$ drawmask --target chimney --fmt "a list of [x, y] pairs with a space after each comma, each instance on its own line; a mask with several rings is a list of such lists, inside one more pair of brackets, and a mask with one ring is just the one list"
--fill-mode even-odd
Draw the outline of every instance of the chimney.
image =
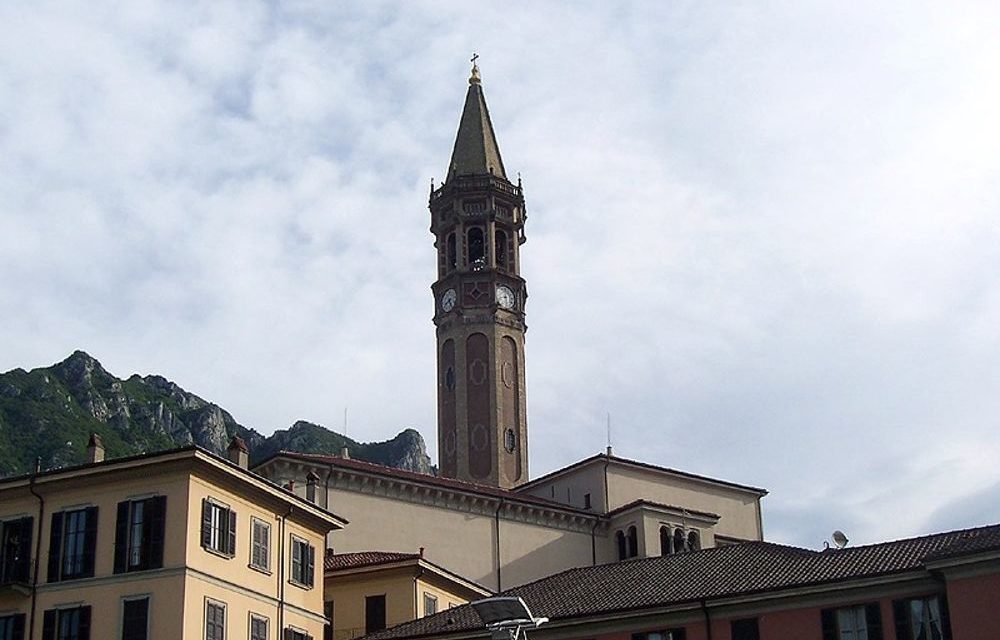
[[609, 457], [613, 456], [613, 447], [610, 445], [608, 445], [606, 451], [606, 455]]
[[101, 437], [97, 433], [92, 433], [88, 442], [87, 449], [87, 463], [97, 463], [102, 462], [105, 458], [105, 449], [103, 445]]
[[343, 446], [341, 449], [340, 453], [340, 457], [344, 459], [350, 459], [350, 456], [349, 451], [347, 446]]
[[232, 462], [244, 469], [248, 469], [249, 453], [248, 448], [244, 440], [236, 434], [232, 439], [227, 449], [227, 458]]
[[315, 504], [317, 501], [317, 484], [319, 480], [319, 476], [312, 469], [307, 475], [306, 483], [306, 500]]

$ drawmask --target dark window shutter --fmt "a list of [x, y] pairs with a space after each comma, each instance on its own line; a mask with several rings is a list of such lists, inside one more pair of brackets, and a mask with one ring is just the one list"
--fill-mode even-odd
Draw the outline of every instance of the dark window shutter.
[[24, 640], [25, 620], [25, 614], [17, 614], [13, 617], [12, 640]]
[[114, 554], [114, 573], [122, 573], [126, 571], [126, 564], [128, 548], [129, 519], [130, 501], [124, 501], [117, 504], [117, 515]]
[[124, 603], [123, 619], [122, 624], [122, 636], [123, 640], [146, 640], [147, 635], [148, 611], [149, 602], [148, 598], [140, 598], [142, 599], [129, 600]]
[[81, 577], [93, 577], [95, 566], [95, 560], [98, 517], [98, 507], [90, 507], [85, 510], [85, 524], [83, 562], [82, 572]]
[[909, 621], [909, 600], [902, 599], [893, 601], [894, 620], [897, 640], [912, 640]]
[[63, 512], [52, 513], [47, 576], [47, 582], [55, 582], [60, 580], [60, 569], [62, 544]]
[[211, 522], [212, 504], [206, 499], [202, 499], [201, 526], [201, 545], [205, 548], [210, 548], [211, 544]]
[[166, 496], [156, 496], [147, 500], [147, 508], [149, 515], [149, 535], [146, 539], [148, 543], [148, 555], [144, 554], [147, 561], [145, 568], [153, 569], [162, 567], [163, 563], [165, 532], [166, 502]]
[[294, 633], [292, 629], [289, 628], [285, 628], [283, 632], [283, 640], [294, 640]]
[[836, 609], [823, 609], [821, 612], [821, 627], [823, 640], [838, 640], [837, 624], [836, 619]]
[[42, 640], [56, 640], [56, 624], [57, 610], [46, 610], [43, 615], [43, 619]]
[[231, 555], [235, 555], [236, 551], [237, 516], [235, 511], [229, 510], [228, 513], [228, 539], [226, 552]]
[[30, 576], [33, 530], [33, 517], [24, 517], [19, 520], [17, 526], [19, 541], [15, 565], [10, 575], [17, 582], [28, 583]]
[[314, 585], [315, 563], [315, 547], [311, 545], [307, 545], [307, 558], [308, 558], [304, 574], [305, 580], [305, 584], [311, 587]]
[[870, 603], [865, 606], [865, 616], [868, 636], [868, 640], [883, 640], [881, 611], [879, 602]]
[[90, 640], [91, 615], [91, 606], [82, 606], [79, 611], [79, 622], [77, 640]]
[[947, 595], [943, 594], [937, 597], [939, 604], [941, 615], [943, 640], [951, 640], [952, 635], [950, 625], [950, 616], [947, 599]]

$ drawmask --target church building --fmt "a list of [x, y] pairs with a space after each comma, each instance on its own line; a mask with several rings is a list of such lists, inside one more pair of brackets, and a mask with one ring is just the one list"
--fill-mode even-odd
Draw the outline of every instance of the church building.
[[257, 465], [254, 471], [345, 517], [352, 525], [327, 539], [336, 554], [371, 552], [412, 554], [492, 591], [510, 588], [569, 569], [763, 539], [760, 499], [767, 493], [762, 489], [617, 457], [610, 450], [534, 479], [529, 476], [525, 375], [526, 282], [521, 273], [520, 251], [525, 242], [526, 207], [522, 185], [509, 180], [488, 110], [478, 68], [474, 64], [445, 182], [430, 190], [430, 228], [436, 249], [437, 279], [432, 285], [437, 343], [437, 379], [439, 476], [425, 475], [336, 456], [281, 452]]

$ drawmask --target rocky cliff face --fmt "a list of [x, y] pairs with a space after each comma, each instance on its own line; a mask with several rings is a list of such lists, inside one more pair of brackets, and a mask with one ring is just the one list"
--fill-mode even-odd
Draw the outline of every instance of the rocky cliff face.
[[83, 462], [90, 433], [101, 434], [109, 458], [166, 449], [193, 443], [222, 455], [233, 435], [240, 435], [247, 443], [254, 461], [283, 449], [303, 452], [337, 454], [346, 445], [352, 457], [429, 474], [431, 467], [420, 434], [409, 428], [392, 440], [380, 443], [360, 443], [315, 424], [300, 421], [268, 438], [236, 422], [226, 410], [187, 391], [161, 376], [132, 376], [122, 381], [106, 371], [96, 359], [79, 350], [53, 367], [31, 370], [16, 369], [0, 375], [0, 476], [29, 472], [37, 456], [44, 469]]

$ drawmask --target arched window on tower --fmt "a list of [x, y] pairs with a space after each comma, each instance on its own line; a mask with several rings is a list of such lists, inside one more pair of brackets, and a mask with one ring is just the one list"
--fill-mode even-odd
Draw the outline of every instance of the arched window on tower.
[[661, 556], [669, 555], [672, 552], [671, 547], [671, 533], [669, 528], [665, 526], [661, 526], [659, 530], [660, 544], [660, 550]]
[[693, 530], [688, 533], [687, 540], [687, 544], [688, 550], [694, 551], [700, 549], [700, 538], [698, 532]]
[[505, 232], [501, 230], [497, 230], [495, 233], [495, 240], [494, 249], [497, 269], [507, 271], [507, 236]]
[[456, 268], [457, 264], [456, 237], [455, 233], [453, 232], [447, 236], [446, 243], [446, 265], [448, 271], [452, 271]]
[[627, 557], [627, 550], [625, 534], [620, 530], [616, 532], [616, 539], [618, 554], [618, 561], [625, 560]]
[[678, 528], [674, 531], [673, 542], [673, 553], [679, 553], [685, 550], [686, 538], [683, 529]]
[[476, 227], [469, 229], [467, 237], [468, 255], [468, 263], [471, 270], [476, 271], [482, 270], [486, 266], [485, 261], [485, 243], [483, 229]]
[[630, 526], [628, 530], [628, 557], [630, 558], [638, 556], [637, 534], [637, 530], [635, 526]]

